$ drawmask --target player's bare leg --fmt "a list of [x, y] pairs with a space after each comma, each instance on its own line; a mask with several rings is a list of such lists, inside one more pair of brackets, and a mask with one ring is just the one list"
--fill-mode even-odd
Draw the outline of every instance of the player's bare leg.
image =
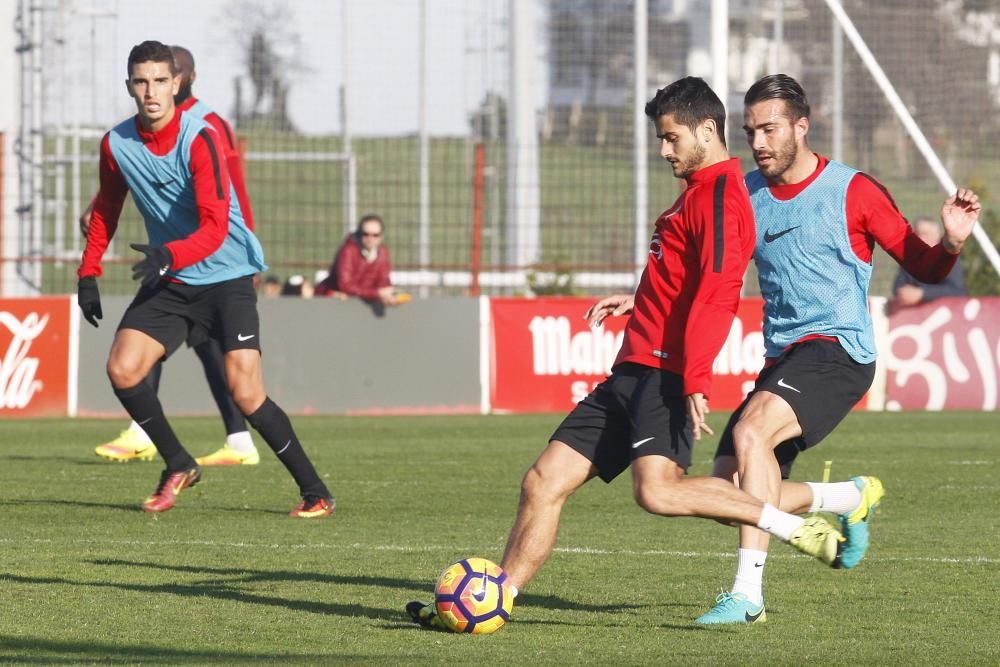
[[[810, 511], [813, 503], [813, 491], [809, 484], [801, 482], [794, 482], [783, 480], [781, 486], [780, 503], [778, 507], [781, 511], [793, 514], [803, 514]], [[713, 467], [712, 476], [729, 481], [739, 488], [738, 459], [734, 456], [720, 456], [715, 459]]]
[[[736, 450], [740, 488], [760, 500], [779, 506], [781, 497], [782, 485], [780, 468], [774, 455], [774, 448], [784, 441], [801, 435], [801, 430], [794, 412], [785, 400], [769, 392], [760, 391], [749, 401], [733, 431], [734, 445]], [[740, 529], [740, 547], [766, 553], [770, 539], [768, 533], [743, 525]]]
[[142, 427], [153, 442], [166, 464], [157, 488], [143, 504], [143, 509], [148, 512], [162, 512], [172, 508], [178, 495], [182, 490], [195, 484], [200, 480], [200, 472], [194, 460], [180, 443], [164, 415], [162, 406], [153, 387], [145, 379], [155, 363], [162, 359], [166, 351], [162, 344], [147, 334], [137, 330], [125, 328], [117, 332], [107, 364], [107, 371], [116, 395], [133, 420]]
[[673, 461], [663, 456], [651, 455], [637, 458], [632, 462], [633, 492], [637, 504], [648, 512], [664, 516], [692, 516], [742, 524], [756, 525], [760, 518], [764, 503], [740, 490], [727, 481], [713, 477], [685, 477], [685, 470]]
[[553, 439], [522, 479], [520, 500], [517, 515], [506, 546], [501, 565], [515, 588], [521, 588], [527, 584], [550, 555], [556, 540], [562, 507], [570, 496], [585, 483], [597, 475], [597, 470], [589, 460], [565, 443]]
[[298, 484], [302, 502], [291, 512], [292, 516], [307, 518], [323, 517], [332, 514], [335, 504], [334, 499], [320, 478], [297, 438], [287, 414], [267, 396], [263, 382], [260, 352], [254, 349], [238, 349], [226, 352], [225, 361], [227, 381], [235, 403], [245, 415], [248, 421], [261, 435]]

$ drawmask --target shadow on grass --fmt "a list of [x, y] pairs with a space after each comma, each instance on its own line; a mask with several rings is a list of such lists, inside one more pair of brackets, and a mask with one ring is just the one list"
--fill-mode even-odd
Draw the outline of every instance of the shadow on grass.
[[121, 504], [79, 501], [48, 499], [8, 499], [0, 501], [0, 506], [6, 505], [13, 506], [19, 505], [60, 506], [122, 510], [132, 512], [142, 512], [140, 503], [135, 503]]
[[[209, 576], [215, 581], [217, 577], [228, 577], [231, 583], [285, 582], [310, 582], [380, 587], [405, 590], [427, 589], [428, 602], [431, 596], [430, 585], [427, 581], [374, 576], [275, 570], [249, 570], [245, 569], [179, 565], [111, 559], [85, 561], [93, 565], [115, 567], [138, 567]], [[645, 605], [625, 604], [613, 604], [601, 605], [585, 604], [555, 596], [543, 596], [521, 593], [517, 597], [517, 606], [530, 606], [558, 610], [610, 613], [625, 612], [639, 608]], [[403, 600], [400, 604], [401, 609], [408, 600]], [[692, 604], [675, 606], [697, 606]]]
[[179, 649], [147, 645], [125, 645], [118, 643], [71, 641], [58, 641], [49, 639], [0, 634], [0, 662], [10, 661], [17, 664], [60, 664], [140, 662], [146, 664], [175, 664], [189, 662], [201, 664], [246, 664], [315, 663], [328, 662], [334, 658], [338, 660], [371, 660], [373, 656], [338, 654], [334, 655], [312, 654], [233, 652], [215, 650]]
[[231, 582], [209, 582], [189, 584], [142, 584], [102, 581], [77, 581], [55, 577], [29, 577], [6, 573], [0, 573], [0, 581], [35, 586], [43, 585], [74, 586], [135, 592], [145, 594], [165, 594], [196, 598], [211, 598], [241, 603], [283, 608], [289, 610], [346, 617], [363, 617], [380, 620], [401, 613], [393, 609], [367, 607], [355, 604], [324, 602], [308, 600], [295, 600], [257, 594], [234, 588]]

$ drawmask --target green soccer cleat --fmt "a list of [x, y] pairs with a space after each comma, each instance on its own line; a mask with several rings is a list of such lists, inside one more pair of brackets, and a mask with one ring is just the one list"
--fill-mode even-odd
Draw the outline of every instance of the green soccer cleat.
[[753, 605], [745, 594], [739, 593], [732, 593], [724, 591], [717, 596], [714, 606], [705, 614], [695, 619], [695, 623], [701, 625], [745, 624], [762, 623], [766, 621], [765, 604]]
[[811, 517], [806, 519], [802, 525], [792, 533], [789, 544], [804, 554], [812, 556], [834, 568], [840, 567], [840, 552], [845, 539], [839, 531], [827, 521], [820, 517]]
[[869, 531], [868, 522], [876, 508], [885, 494], [883, 484], [879, 478], [872, 476], [857, 476], [852, 479], [861, 494], [861, 502], [855, 510], [839, 515], [841, 529], [846, 540], [842, 547], [839, 560], [835, 567], [850, 569], [856, 566], [863, 558], [869, 545]]
[[442, 630], [449, 630], [442, 622], [438, 616], [435, 604], [425, 604], [419, 601], [410, 601], [405, 608], [407, 613], [411, 620], [424, 628]]

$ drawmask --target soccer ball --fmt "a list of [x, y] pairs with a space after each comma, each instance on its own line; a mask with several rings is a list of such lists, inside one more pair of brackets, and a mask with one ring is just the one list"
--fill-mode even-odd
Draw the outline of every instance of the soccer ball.
[[476, 634], [488, 634], [496, 631], [508, 620], [513, 604], [513, 596], [504, 571], [497, 564], [479, 557], [464, 559], [450, 566], [442, 573], [435, 587], [435, 603], [439, 619], [452, 631]]

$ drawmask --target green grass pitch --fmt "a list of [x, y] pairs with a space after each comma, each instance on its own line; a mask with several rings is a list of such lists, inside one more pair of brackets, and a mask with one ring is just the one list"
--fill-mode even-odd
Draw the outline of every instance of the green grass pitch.
[[[0, 663], [39, 664], [557, 664], [676, 665], [717, 664], [997, 664], [1000, 660], [1000, 623], [995, 604], [1000, 577], [998, 498], [1000, 494], [1000, 413], [860, 414], [852, 415], [824, 444], [801, 457], [795, 479], [819, 479], [825, 459], [833, 459], [833, 480], [864, 473], [882, 477], [888, 494], [873, 523], [873, 547], [855, 571], [832, 571], [780, 544], [773, 544], [766, 577], [767, 624], [706, 630], [691, 623], [733, 579], [735, 530], [697, 519], [666, 519], [645, 514], [632, 503], [629, 479], [586, 485], [566, 506], [556, 552], [516, 602], [512, 621], [495, 635], [476, 637], [424, 631], [406, 622], [403, 604], [427, 596], [440, 570], [461, 557], [481, 555], [498, 561], [516, 509], [520, 479], [560, 416], [380, 418], [313, 417], [295, 419], [300, 435], [338, 499], [335, 517], [315, 522], [285, 516], [297, 500], [295, 487], [279, 463], [266, 450], [258, 467], [206, 470], [202, 484], [183, 493], [176, 508], [162, 516], [143, 515], [138, 505], [155, 485], [160, 466], [154, 463], [107, 464], [92, 454], [94, 445], [113, 436], [120, 422], [92, 420], [8, 421], [0, 423]], [[206, 453], [222, 443], [217, 419], [176, 419], [175, 428], [194, 454]], [[694, 472], [707, 473], [716, 439], [700, 442]], [[713, 414], [711, 424], [721, 430], [726, 415]]]

